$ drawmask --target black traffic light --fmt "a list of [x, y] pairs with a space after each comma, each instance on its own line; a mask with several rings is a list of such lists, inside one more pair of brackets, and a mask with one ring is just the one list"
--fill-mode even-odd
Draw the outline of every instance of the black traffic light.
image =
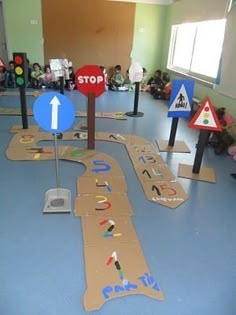
[[14, 64], [16, 85], [19, 87], [27, 87], [28, 71], [28, 65], [26, 53], [13, 53], [13, 58]]

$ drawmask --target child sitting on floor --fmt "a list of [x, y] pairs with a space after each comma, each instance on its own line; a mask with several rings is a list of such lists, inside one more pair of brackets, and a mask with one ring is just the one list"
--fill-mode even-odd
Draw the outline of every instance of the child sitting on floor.
[[160, 99], [169, 100], [170, 98], [170, 97], [172, 86], [168, 73], [163, 73], [162, 79], [163, 85], [159, 87], [154, 90], [153, 95], [155, 99]]
[[140, 89], [141, 91], [145, 91], [145, 90], [147, 86], [147, 72], [146, 68], [143, 68], [143, 76], [142, 80], [140, 84]]
[[0, 87], [4, 87], [5, 81], [5, 74], [6, 70], [5, 67], [0, 66]]
[[72, 66], [70, 66], [69, 69], [69, 78], [70, 79], [66, 80], [66, 85], [65, 87], [70, 91], [74, 90], [75, 86], [75, 76], [74, 71]]
[[127, 70], [126, 73], [126, 77], [124, 81], [124, 87], [128, 88], [127, 89], [127, 91], [133, 91], [135, 90], [135, 86], [131, 81], [129, 77], [129, 70]]
[[32, 88], [36, 88], [37, 89], [42, 87], [43, 79], [43, 73], [41, 69], [41, 65], [40, 67], [39, 63], [34, 63], [33, 65], [33, 69], [31, 73], [31, 84]]
[[5, 75], [5, 87], [8, 88], [15, 88], [16, 86], [15, 75], [14, 66], [14, 62], [12, 61], [9, 62], [9, 67], [6, 72]]
[[99, 66], [99, 67], [103, 73], [105, 81], [105, 89], [108, 90], [108, 83], [109, 85], [108, 80], [108, 76], [106, 68], [103, 66]]
[[119, 88], [123, 88], [124, 80], [124, 79], [121, 73], [121, 67], [120, 65], [116, 65], [114, 69], [113, 75], [112, 76], [109, 81], [109, 89], [114, 90], [112, 91], [124, 90]]
[[155, 89], [159, 88], [163, 86], [162, 75], [162, 71], [160, 70], [156, 70], [153, 76], [148, 81], [146, 87], [142, 90], [146, 92], [151, 92], [152, 96], [154, 93]]
[[52, 72], [51, 71], [50, 65], [45, 65], [44, 69], [44, 73], [43, 78], [42, 87], [49, 88], [53, 88], [55, 79]]

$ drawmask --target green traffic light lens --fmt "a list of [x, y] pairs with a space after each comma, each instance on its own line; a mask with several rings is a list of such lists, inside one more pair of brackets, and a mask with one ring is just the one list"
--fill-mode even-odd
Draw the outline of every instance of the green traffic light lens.
[[19, 77], [17, 79], [16, 77], [16, 82], [18, 86], [20, 86], [24, 85], [24, 81], [25, 82], [23, 78]]

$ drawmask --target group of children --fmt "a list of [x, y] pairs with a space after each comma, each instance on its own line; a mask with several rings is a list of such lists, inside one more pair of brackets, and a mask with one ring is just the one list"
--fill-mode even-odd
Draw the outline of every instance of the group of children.
[[[27, 87], [32, 88], [38, 89], [45, 88], [50, 88], [59, 89], [60, 85], [59, 78], [53, 70], [52, 72], [50, 65], [44, 65], [43, 71], [39, 63], [33, 63], [32, 68], [30, 65], [29, 60], [27, 60], [28, 64], [28, 83]], [[9, 64], [9, 68], [5, 68], [4, 66], [0, 67], [0, 88], [16, 88], [16, 83], [14, 67], [14, 62], [10, 60]], [[68, 66], [63, 68], [63, 72], [65, 88], [72, 91], [75, 87], [75, 77], [72, 65], [68, 63]]]
[[156, 70], [153, 76], [149, 79], [147, 84], [145, 88], [144, 87], [144, 91], [147, 91], [151, 93], [155, 99], [160, 99], [169, 100], [172, 88], [172, 84], [171, 83], [169, 74], [167, 72], [163, 72], [163, 74], [161, 70]]
[[[162, 99], [169, 100], [171, 92], [172, 87], [170, 79], [169, 74], [160, 70], [157, 70], [149, 80], [147, 80], [147, 70], [143, 67], [143, 78], [140, 84], [140, 90], [144, 92], [149, 92], [153, 95], [155, 99]], [[135, 87], [134, 83], [132, 83], [129, 77], [129, 70], [126, 71], [126, 77], [124, 78], [121, 72], [121, 66], [117, 64], [114, 68], [112, 76], [109, 79], [105, 67], [101, 66], [100, 67], [104, 74], [106, 82], [106, 85], [109, 90], [116, 91], [134, 91]]]
[[[100, 67], [105, 77], [106, 85], [107, 89], [114, 91], [134, 91], [135, 89], [135, 85], [131, 81], [129, 77], [129, 70], [126, 71], [126, 74], [125, 79], [123, 76], [121, 72], [121, 65], [116, 65], [113, 70], [113, 75], [109, 78], [105, 67], [101, 66]], [[143, 68], [143, 78], [141, 82], [140, 86], [141, 90], [145, 84], [146, 85], [147, 80], [146, 78], [147, 72], [145, 68]]]
[[[171, 88], [171, 82], [168, 73], [157, 70], [149, 80], [147, 80], [147, 70], [143, 67], [143, 77], [140, 83], [140, 91], [149, 92], [157, 99], [163, 99], [167, 100], [170, 98]], [[35, 62], [31, 67], [28, 59], [28, 87], [37, 89], [44, 88], [49, 88], [60, 89], [60, 82], [56, 71], [52, 71], [49, 64], [44, 66], [43, 71], [39, 63]], [[135, 91], [135, 84], [129, 79], [129, 70], [126, 71], [126, 75], [124, 78], [121, 71], [122, 69], [120, 65], [115, 65], [112, 76], [109, 79], [105, 66], [99, 66], [104, 75], [107, 89], [114, 91]], [[14, 67], [14, 62], [10, 60], [8, 69], [4, 67], [0, 67], [0, 88], [15, 88], [16, 86]], [[63, 63], [63, 70], [64, 84], [66, 89], [71, 90], [75, 89], [75, 74], [71, 63], [67, 61], [67, 63]]]

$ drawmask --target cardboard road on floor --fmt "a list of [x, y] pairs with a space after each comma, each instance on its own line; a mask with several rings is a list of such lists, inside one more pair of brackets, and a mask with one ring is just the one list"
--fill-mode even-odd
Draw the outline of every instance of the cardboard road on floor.
[[[185, 202], [188, 198], [186, 194], [181, 190], [177, 190], [175, 198], [178, 198], [178, 203], [171, 202], [168, 198], [160, 200], [155, 195], [150, 196], [150, 192], [145, 189], [147, 181], [153, 181], [162, 183], [164, 181], [175, 182], [176, 179], [152, 144], [145, 139], [137, 136], [122, 134], [116, 134], [101, 132], [95, 134], [96, 140], [104, 140], [124, 144], [130, 157], [138, 177], [148, 200], [165, 206], [173, 209]], [[119, 176], [123, 173], [118, 163], [111, 157], [103, 153], [99, 153], [93, 150], [82, 149], [76, 147], [60, 146], [59, 149], [61, 159], [84, 163], [86, 167], [84, 177], [94, 175], [98, 177], [105, 175], [108, 176], [111, 172], [113, 176]], [[53, 158], [53, 150], [49, 154], [48, 147], [38, 147], [37, 142], [44, 140], [53, 140], [53, 135], [44, 132], [34, 133], [29, 131], [17, 134], [13, 137], [7, 151], [7, 155], [9, 159], [30, 160], [45, 160]], [[58, 135], [59, 140], [83, 140], [87, 139], [87, 132], [74, 131], [68, 132]]]
[[[0, 96], [18, 96], [19, 98], [20, 94], [18, 91], [17, 91], [2, 91], [4, 92], [0, 92]], [[41, 92], [37, 90], [38, 91], [28, 91], [26, 92], [26, 96], [32, 96], [37, 97], [41, 95], [43, 93]]]
[[[123, 173], [117, 161], [108, 155], [91, 150], [68, 146], [59, 146], [59, 158], [83, 163], [86, 167], [85, 173], [78, 178], [77, 185], [78, 194], [76, 198], [74, 207], [75, 215], [81, 216], [84, 239], [84, 253], [87, 287], [84, 297], [84, 306], [87, 311], [98, 310], [107, 300], [133, 294], [142, 294], [163, 301], [164, 296], [159, 286], [149, 270], [131, 219], [133, 212], [127, 194], [127, 187]], [[50, 160], [54, 158], [53, 147], [41, 147], [36, 144], [41, 140], [52, 140], [53, 136], [48, 133], [39, 132], [35, 133], [29, 132], [18, 133], [14, 136], [6, 153], [9, 159], [20, 160]], [[75, 131], [57, 135], [62, 140], [77, 140], [82, 138], [75, 135]], [[135, 148], [137, 153], [145, 148], [149, 152], [154, 154], [153, 147], [146, 143]], [[146, 161], [154, 161], [153, 157]], [[135, 256], [135, 265], [132, 263]], [[121, 136], [122, 142], [125, 137]]]
[[[87, 288], [84, 298], [84, 306], [86, 310], [97, 310], [107, 301], [114, 298], [132, 294], [143, 294], [160, 300], [164, 299], [163, 293], [152, 276], [148, 267], [131, 220], [133, 213], [127, 194], [127, 187], [122, 170], [116, 160], [107, 154], [72, 146], [59, 146], [59, 158], [81, 163], [86, 167], [84, 174], [77, 179], [77, 195], [74, 206], [75, 216], [81, 216], [84, 238], [84, 252], [87, 284]], [[152, 144], [145, 139], [138, 136], [98, 132], [95, 136], [97, 140], [110, 141], [123, 144], [126, 148], [138, 177], [148, 200], [173, 209], [179, 206], [186, 201], [188, 197]], [[6, 153], [8, 158], [14, 160], [54, 160], [54, 149], [50, 146], [38, 146], [38, 142], [43, 140], [53, 141], [53, 135], [45, 132], [33, 132], [30, 130], [16, 133], [12, 139]], [[73, 131], [57, 134], [60, 141], [66, 140], [75, 141], [87, 139], [87, 132]], [[135, 264], [132, 263], [135, 256]]]
[[[125, 116], [125, 112], [96, 112], [95, 115], [96, 118], [106, 118], [118, 120], [127, 120], [127, 117]], [[5, 116], [21, 116], [21, 112], [20, 108], [14, 108], [6, 106], [2, 107], [0, 107], [0, 115]], [[87, 117], [87, 112], [79, 111], [80, 110], [76, 111], [76, 117]], [[27, 110], [27, 115], [29, 116], [33, 116], [32, 108]]]

